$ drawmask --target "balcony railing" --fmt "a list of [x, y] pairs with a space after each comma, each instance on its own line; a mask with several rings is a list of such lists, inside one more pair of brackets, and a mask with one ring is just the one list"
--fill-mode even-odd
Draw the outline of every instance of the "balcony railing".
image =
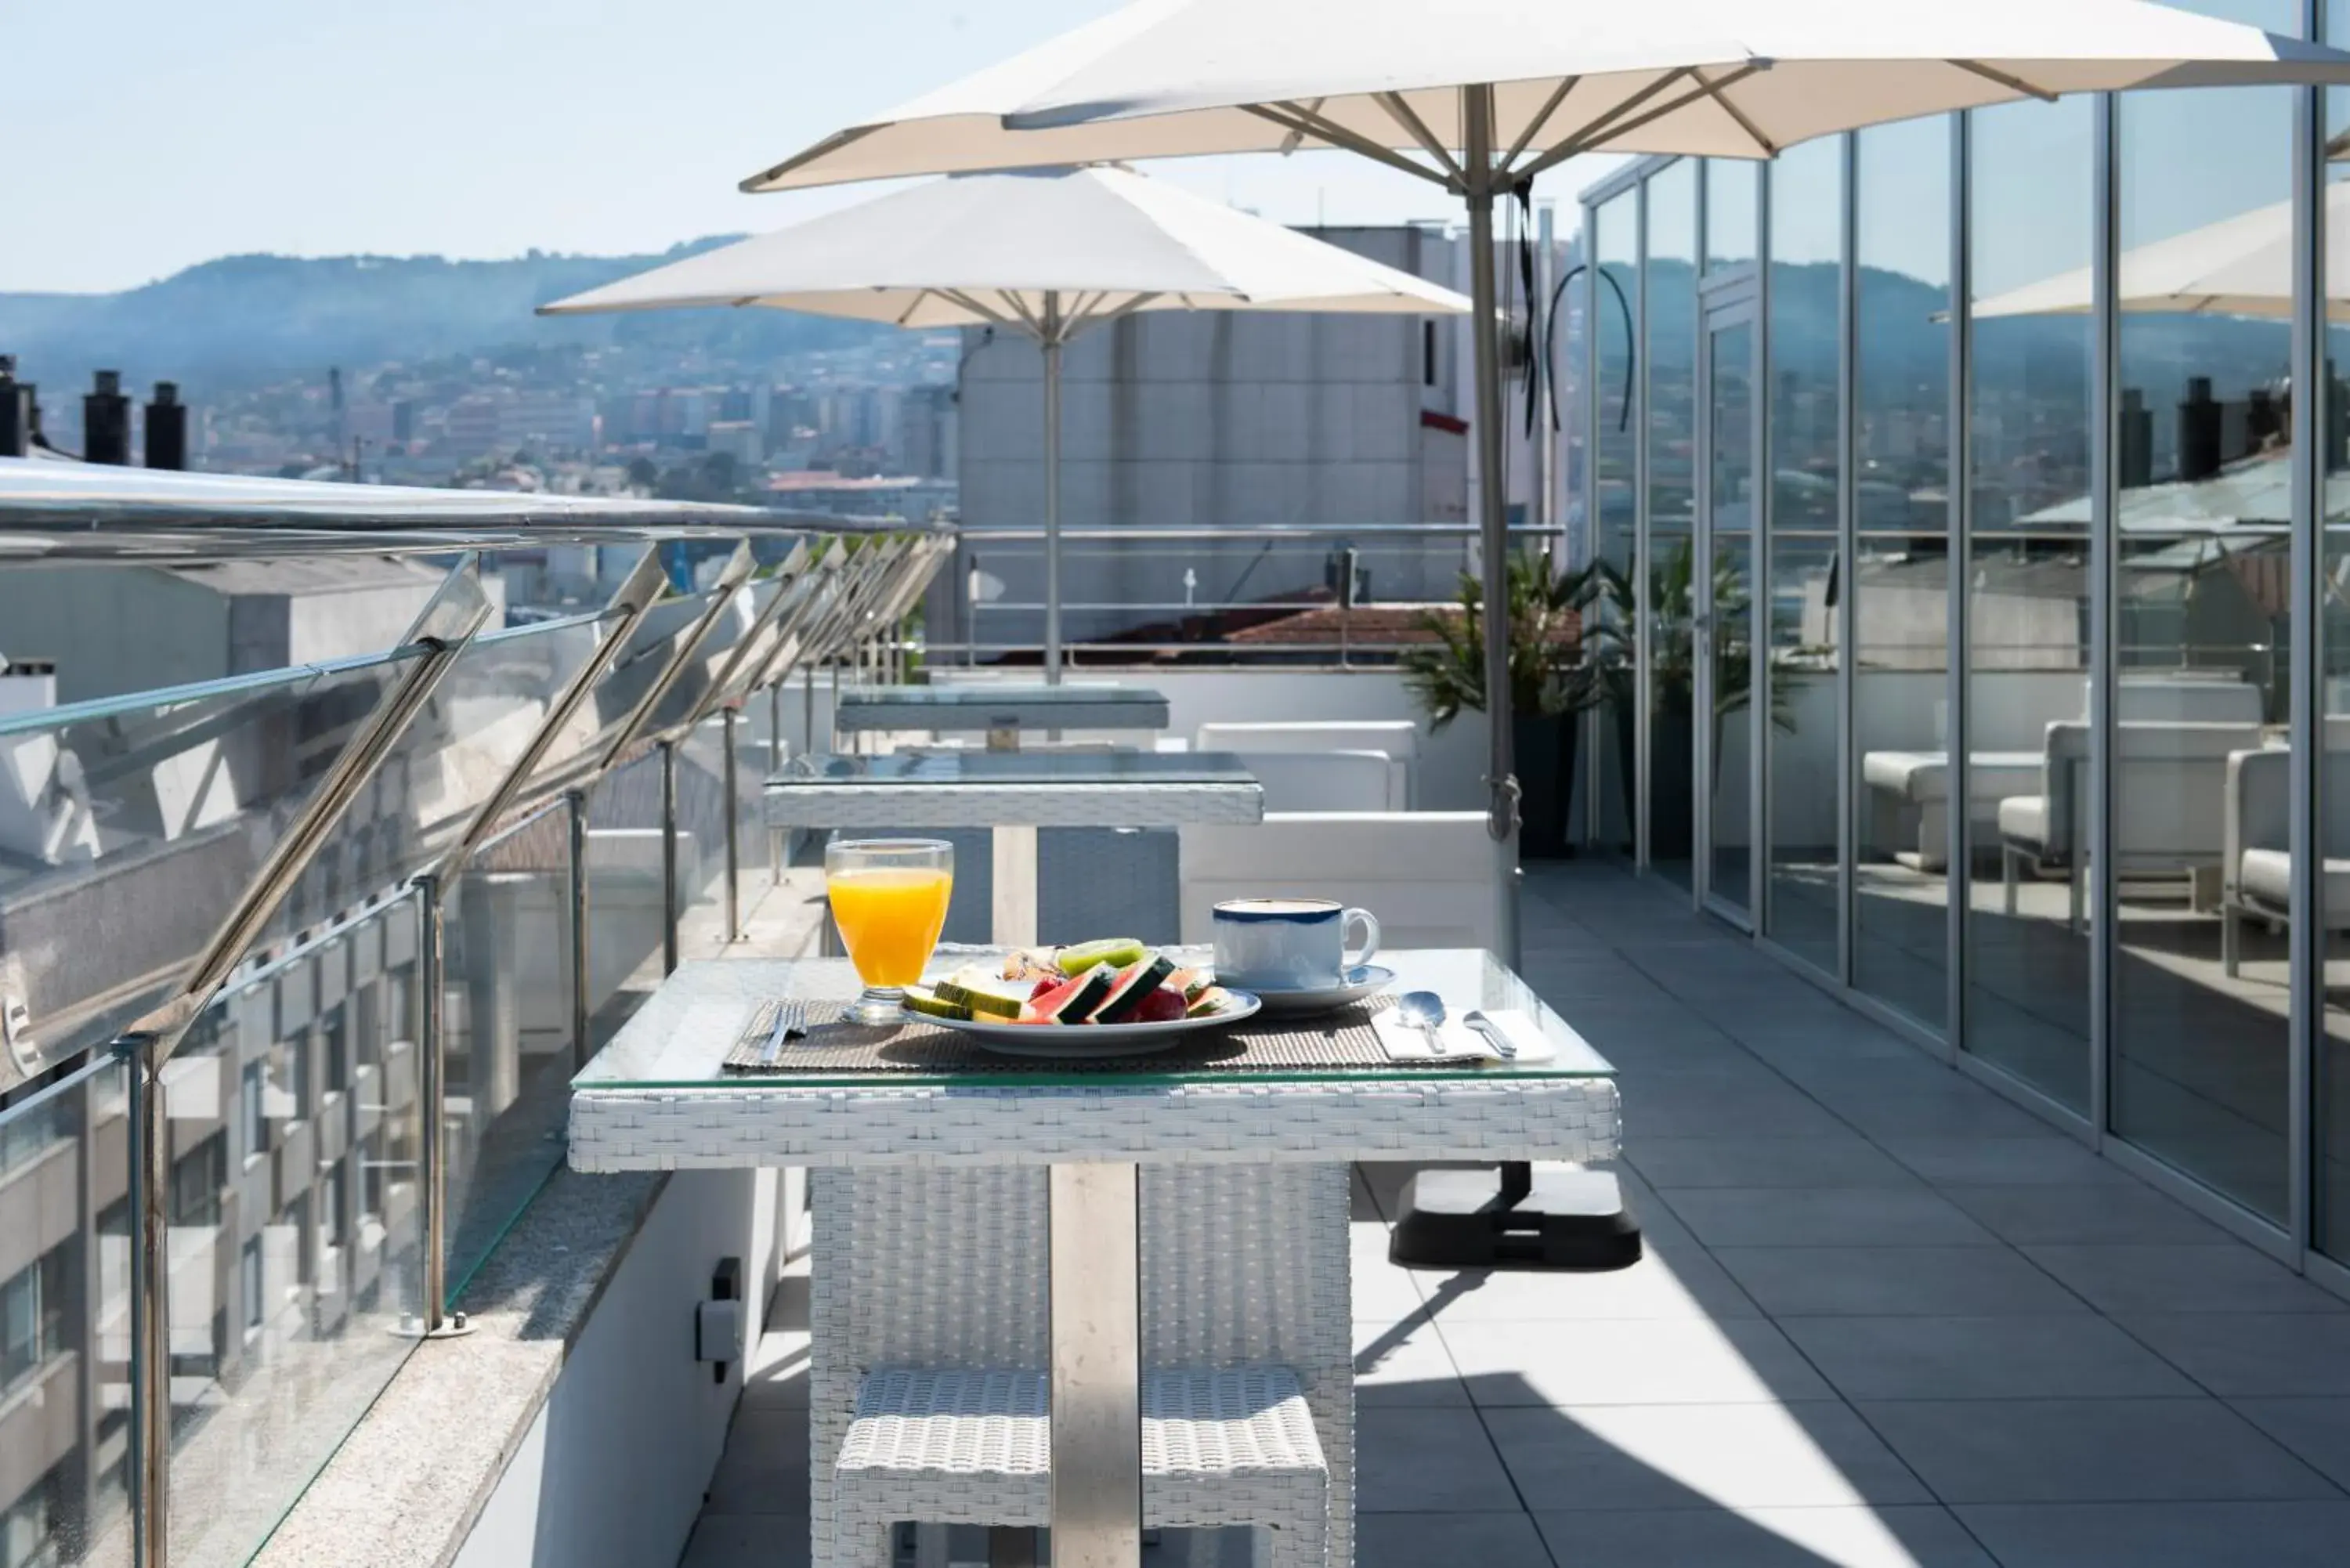
[[[10, 1357], [26, 1364], [0, 1399], [0, 1509], [8, 1535], [58, 1562], [133, 1561], [151, 1567], [245, 1561], [423, 1334], [453, 1330], [463, 1284], [560, 1158], [564, 1088], [576, 1064], [615, 1023], [631, 974], [676, 961], [681, 916], [706, 904], [732, 931], [776, 703], [754, 700], [831, 664], [884, 668], [898, 657], [894, 628], [946, 556], [941, 535], [719, 509], [538, 507], [527, 498], [471, 498], [448, 513], [363, 487], [226, 486], [69, 472], [69, 506], [0, 483], [0, 551], [108, 560], [399, 549], [456, 563], [408, 637], [380, 655], [0, 717], [0, 1234], [32, 1245], [1, 1277]], [[490, 631], [473, 547], [580, 539], [643, 546], [643, 558], [603, 609]], [[692, 537], [736, 545], [709, 587], [668, 587], [654, 547], [692, 524]]]

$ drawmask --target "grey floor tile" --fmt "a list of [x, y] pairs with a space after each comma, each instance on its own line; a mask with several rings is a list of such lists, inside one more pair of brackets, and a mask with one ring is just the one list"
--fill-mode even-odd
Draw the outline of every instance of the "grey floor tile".
[[1661, 1318], [1639, 1321], [1595, 1321], [1564, 1326], [1556, 1323], [1446, 1323], [1442, 1332], [1472, 1400], [1481, 1407], [1700, 1404], [1716, 1405], [1834, 1398], [1833, 1391], [1784, 1336], [1767, 1322], [1755, 1319]]
[[1791, 1405], [1577, 1407], [1565, 1409], [1508, 1408], [1485, 1411], [1484, 1419], [1530, 1509], [1538, 1513], [1586, 1510], [1792, 1507], [1931, 1502], [1920, 1483], [1846, 1406], [1830, 1401]]
[[1553, 1568], [1554, 1560], [1544, 1547], [1533, 1518], [1519, 1511], [1482, 1513], [1359, 1513], [1357, 1521], [1355, 1568], [1434, 1568], [1440, 1564], [1473, 1564], [1477, 1568]]
[[2303, 1396], [2350, 1396], [2350, 1314], [2307, 1313], [2261, 1314], [2182, 1313], [2118, 1315], [2114, 1321], [2211, 1392], [2223, 1397]]
[[1430, 1314], [1447, 1328], [1455, 1323], [1634, 1319], [1669, 1317], [1757, 1318], [1762, 1312], [1720, 1264], [1686, 1236], [1661, 1241], [1651, 1233], [1642, 1261], [1626, 1269], [1590, 1273], [1557, 1273], [1479, 1271], [1415, 1273]]
[[1645, 1137], [1779, 1137], [1833, 1136], [1851, 1131], [1810, 1097], [1784, 1085], [1762, 1088], [1731, 1083], [1716, 1084], [1694, 1077], [1666, 1086], [1652, 1078], [1625, 1088], [1623, 1102], [1624, 1140], [1628, 1148]]
[[1516, 1493], [1477, 1412], [1467, 1409], [1367, 1408], [1357, 1412], [1356, 1494], [1358, 1514], [1506, 1512], [1521, 1507]]
[[2081, 1301], [2017, 1252], [2005, 1248], [1957, 1246], [1883, 1248], [1825, 1247], [1719, 1248], [1713, 1255], [1746, 1292], [1770, 1315], [1957, 1315], [2033, 1314], [2086, 1311]]
[[2046, 1244], [2023, 1247], [2025, 1254], [2100, 1310], [2114, 1314], [2146, 1313], [2345, 1313], [2350, 1305], [2295, 1275], [2246, 1244], [2230, 1241], [2210, 1247], [2144, 1244]]
[[1838, 1246], [1996, 1245], [1998, 1239], [1941, 1196], [1919, 1184], [1903, 1187], [1827, 1187], [1803, 1189], [1694, 1189], [1663, 1191], [1660, 1195], [1680, 1219], [1706, 1246]]
[[1626, 1159], [1652, 1185], [1662, 1189], [1707, 1188], [1904, 1187], [1918, 1183], [1919, 1177], [1856, 1134], [1783, 1137], [1648, 1137], [1627, 1146]]
[[2235, 1409], [2287, 1449], [2342, 1488], [2350, 1489], [2350, 1397], [2295, 1397], [2230, 1400]]
[[1939, 1185], [2137, 1185], [2137, 1179], [2071, 1138], [2049, 1127], [2038, 1133], [2017, 1137], [1959, 1137], [1889, 1134], [1877, 1139], [1887, 1153], [1928, 1181]]
[[1874, 1139], [1908, 1136], [1982, 1137], [2028, 1137], [2046, 1127], [2031, 1114], [1953, 1074], [1949, 1087], [1935, 1091], [1914, 1093], [1840, 1093], [1826, 1086], [1817, 1091], [1822, 1103], [1850, 1125]]
[[2168, 1501], [2272, 1501], [2339, 1495], [2323, 1478], [2215, 1398], [1861, 1401], [1855, 1407], [1945, 1503]]
[[2201, 1389], [2111, 1323], [2092, 1314], [2075, 1312], [2052, 1315], [1780, 1317], [1776, 1324], [1840, 1393], [1852, 1399], [2195, 1397]]
[[1357, 1407], [1466, 1407], [1470, 1400], [1451, 1358], [1434, 1324], [1416, 1315], [1400, 1322], [1357, 1322], [1353, 1327], [1356, 1396]]
[[1939, 1506], [1847, 1507], [1731, 1509], [1716, 1507], [1540, 1514], [1537, 1520], [1560, 1564], [1606, 1568], [1998, 1568], [1953, 1516]]
[[810, 1561], [810, 1521], [805, 1514], [715, 1515], [705, 1512], [697, 1525], [678, 1568], [798, 1568]]
[[809, 1451], [806, 1416], [799, 1411], [747, 1412], [737, 1416], [706, 1494], [704, 1516], [730, 1514], [806, 1514], [808, 1511]]
[[2350, 1533], [2350, 1502], [2316, 1501], [2254, 1503], [2173, 1502], [2089, 1505], [1963, 1505], [1953, 1511], [2006, 1568], [2341, 1568]]
[[2078, 1186], [2026, 1185], [1942, 1186], [1943, 1195], [2003, 1240], [2020, 1245], [2033, 1243], [2158, 1243], [2197, 1246], [2231, 1240], [2225, 1233], [2174, 1200], [2141, 1184], [2096, 1183]]
[[1392, 1323], [1406, 1319], [1420, 1311], [1422, 1293], [1419, 1276], [1388, 1262], [1388, 1230], [1383, 1223], [1357, 1221], [1350, 1227], [1352, 1314], [1357, 1321]]
[[743, 1397], [744, 1409], [806, 1409], [808, 1402], [808, 1336], [804, 1330], [770, 1330], [763, 1334], [745, 1370]]

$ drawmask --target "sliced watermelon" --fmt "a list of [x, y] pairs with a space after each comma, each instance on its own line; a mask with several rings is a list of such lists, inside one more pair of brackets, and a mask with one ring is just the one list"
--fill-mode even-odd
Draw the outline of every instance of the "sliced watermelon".
[[1165, 982], [1167, 987], [1180, 992], [1187, 1002], [1196, 1000], [1201, 993], [1214, 986], [1215, 980], [1212, 969], [1206, 966], [1177, 969]]
[[1109, 992], [1089, 1016], [1092, 1023], [1107, 1024], [1129, 1022], [1146, 997], [1161, 987], [1175, 968], [1172, 961], [1161, 955], [1152, 955], [1117, 973]]
[[1212, 1016], [1222, 1011], [1231, 999], [1230, 993], [1217, 987], [1211, 986], [1190, 1001], [1186, 1016], [1194, 1019]]
[[1146, 994], [1128, 1022], [1135, 1023], [1153, 1023], [1179, 1021], [1186, 1016], [1186, 1002], [1182, 995], [1170, 985], [1164, 985]]
[[1041, 994], [1024, 1005], [1019, 1022], [1043, 1023], [1075, 1024], [1087, 1022], [1109, 993], [1118, 977], [1108, 970], [1097, 968]]

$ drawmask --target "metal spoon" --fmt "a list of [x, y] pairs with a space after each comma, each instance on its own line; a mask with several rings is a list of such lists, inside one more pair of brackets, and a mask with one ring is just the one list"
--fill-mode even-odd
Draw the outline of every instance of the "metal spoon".
[[1446, 1054], [1441, 1043], [1440, 1029], [1446, 1019], [1446, 1008], [1440, 997], [1430, 991], [1412, 991], [1399, 995], [1396, 1006], [1397, 1016], [1404, 1025], [1419, 1030], [1427, 1040], [1430, 1057], [1439, 1057]]

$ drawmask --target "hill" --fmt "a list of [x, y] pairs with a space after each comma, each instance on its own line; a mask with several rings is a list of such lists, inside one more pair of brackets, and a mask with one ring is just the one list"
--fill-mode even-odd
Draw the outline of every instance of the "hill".
[[160, 377], [212, 387], [251, 383], [334, 364], [355, 367], [504, 349], [616, 344], [742, 361], [867, 344], [889, 332], [887, 327], [764, 310], [702, 310], [550, 319], [532, 316], [536, 306], [726, 241], [711, 237], [661, 254], [605, 257], [541, 254], [499, 261], [451, 261], [438, 256], [296, 258], [264, 254], [222, 257], [140, 287], [109, 295], [0, 294], [0, 351], [18, 354], [22, 376], [64, 391], [84, 386], [93, 367], [120, 368], [136, 387]]

